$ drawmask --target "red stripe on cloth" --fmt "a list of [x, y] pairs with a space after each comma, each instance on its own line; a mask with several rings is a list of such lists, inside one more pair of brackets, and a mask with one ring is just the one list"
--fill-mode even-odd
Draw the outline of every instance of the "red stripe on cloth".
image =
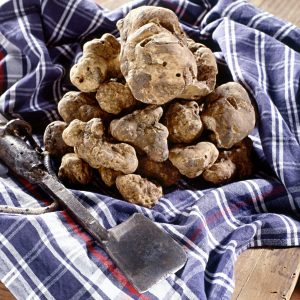
[[52, 201], [41, 196], [36, 190], [36, 186], [30, 183], [30, 182], [23, 178], [19, 176], [17, 176], [18, 179], [24, 188], [33, 195], [36, 199], [41, 201], [45, 203], [45, 205], [49, 205]]
[[[4, 64], [2, 64], [4, 63], [0, 64], [0, 93], [1, 95], [4, 91], [5, 85], [4, 79], [5, 81], [5, 74], [6, 76], [5, 71]], [[2, 61], [5, 56], [5, 54], [4, 53], [0, 51], [0, 62]]]
[[92, 246], [88, 247], [91, 252], [98, 260], [102, 262], [105, 267], [107, 268], [110, 273], [112, 273], [117, 280], [133, 295], [137, 296], [142, 300], [148, 300], [149, 298], [144, 295], [140, 294], [127, 279], [118, 269], [114, 263], [109, 259], [104, 256]]
[[90, 236], [82, 230], [80, 226], [75, 223], [74, 221], [66, 211], [62, 211], [61, 213], [71, 228], [72, 228], [73, 232], [80, 236], [87, 244], [88, 249], [93, 256], [98, 259], [113, 276], [133, 295], [138, 297], [139, 299], [144, 300], [149, 300], [149, 298], [142, 294], [140, 294], [128, 280], [119, 270], [116, 266], [110, 259], [106, 257], [91, 244], [92, 240]]

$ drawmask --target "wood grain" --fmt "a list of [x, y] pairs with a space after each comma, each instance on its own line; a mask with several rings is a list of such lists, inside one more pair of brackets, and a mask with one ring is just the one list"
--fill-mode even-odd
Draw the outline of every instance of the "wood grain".
[[93, 0], [100, 5], [105, 8], [111, 9], [112, 10], [119, 7], [128, 2], [130, 2], [131, 1], [121, 0]]
[[[248, 250], [239, 256], [235, 267], [236, 281], [236, 287], [232, 299], [245, 300], [271, 300], [275, 299], [282, 300], [300, 300], [300, 282], [296, 283], [300, 270], [300, 248], [289, 248], [287, 249], [262, 249]], [[300, 0], [251, 0], [251, 2], [262, 9], [267, 11], [283, 19], [291, 22], [300, 27]], [[102, 6], [110, 9], [114, 9], [129, 1], [123, 0], [94, 0]], [[0, 300], [11, 300], [15, 299], [5, 286], [0, 281]], [[295, 284], [296, 288], [292, 297], [291, 297]]]
[[300, 270], [300, 248], [287, 248], [285, 249], [253, 249], [245, 252], [239, 257], [235, 266], [236, 286], [232, 299], [233, 300], [249, 300], [251, 299], [262, 300], [266, 299], [271, 300], [279, 299], [286, 300], [290, 299], [296, 285]]
[[291, 298], [291, 300], [300, 300], [300, 282], [298, 279], [298, 281], [295, 288]]
[[232, 299], [237, 299], [239, 295], [240, 295], [250, 276], [253, 272], [262, 254], [263, 250], [247, 250], [239, 256], [237, 261], [235, 265], [235, 288], [234, 293], [232, 297]]
[[250, 0], [250, 3], [251, 2], [260, 8], [268, 12], [292, 23], [296, 25], [296, 26], [300, 26], [300, 1], [298, 0]]
[[0, 282], [0, 299], [3, 300], [15, 300], [15, 298], [10, 292], [4, 285], [4, 284]]

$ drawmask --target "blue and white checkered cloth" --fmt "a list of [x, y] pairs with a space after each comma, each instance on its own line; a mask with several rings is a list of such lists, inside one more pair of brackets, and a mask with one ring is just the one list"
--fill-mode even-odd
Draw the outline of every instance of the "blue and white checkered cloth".
[[[82, 43], [106, 32], [117, 34], [115, 23], [133, 8], [142, 5], [155, 5], [169, 8], [177, 14], [188, 35], [212, 48], [217, 59], [220, 71], [219, 82], [238, 81], [245, 87], [257, 105], [257, 126], [250, 136], [253, 141], [257, 167], [254, 177], [215, 188], [201, 185], [197, 180], [182, 180], [176, 188], [170, 189], [153, 209], [142, 208], [113, 197], [109, 190], [94, 192], [73, 190], [75, 194], [104, 227], [110, 228], [125, 220], [135, 212], [141, 212], [165, 230], [184, 246], [189, 258], [184, 268], [156, 285], [143, 295], [139, 294], [116, 267], [104, 251], [62, 210], [38, 216], [0, 215], [0, 279], [18, 299], [167, 299], [229, 299], [234, 289], [234, 279], [233, 270], [237, 255], [247, 248], [262, 246], [298, 246], [300, 241], [300, 57], [300, 30], [293, 25], [282, 21], [265, 12], [259, 10], [244, 0], [200, 0], [196, 1], [176, 0], [140, 0], [114, 11], [105, 10], [88, 0], [2, 0], [0, 6], [0, 110], [10, 117], [21, 116], [32, 124], [37, 133], [42, 131], [46, 124], [59, 118], [56, 108], [57, 103], [64, 93], [73, 89], [68, 77], [69, 69], [80, 56]], [[40, 207], [51, 200], [38, 188], [19, 178], [9, 177], [0, 178], [0, 203], [16, 206]]]

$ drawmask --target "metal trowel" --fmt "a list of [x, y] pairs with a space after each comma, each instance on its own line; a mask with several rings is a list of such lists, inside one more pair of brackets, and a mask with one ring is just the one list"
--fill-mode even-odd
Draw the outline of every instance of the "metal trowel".
[[15, 173], [31, 182], [40, 186], [54, 199], [63, 207], [67, 209], [73, 217], [95, 240], [109, 255], [115, 263], [139, 292], [145, 292], [161, 279], [164, 278], [182, 268], [186, 261], [186, 254], [182, 247], [169, 235], [142, 214], [136, 213], [124, 222], [108, 230], [101, 226], [100, 224], [64, 185], [59, 182], [56, 177], [50, 174], [42, 163], [41, 156], [38, 152], [32, 149], [26, 141], [26, 137], [32, 140], [30, 125], [22, 120], [14, 120], [7, 122], [3, 122], [3, 117], [0, 126], [0, 159]]

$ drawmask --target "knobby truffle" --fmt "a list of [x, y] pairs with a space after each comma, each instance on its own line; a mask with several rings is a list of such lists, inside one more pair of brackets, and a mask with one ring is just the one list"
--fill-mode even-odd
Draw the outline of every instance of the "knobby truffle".
[[136, 169], [138, 165], [135, 149], [131, 146], [125, 143], [111, 143], [105, 140], [104, 133], [104, 126], [100, 118], [95, 118], [86, 123], [79, 120], [73, 120], [63, 132], [63, 138], [66, 144], [73, 147], [76, 154], [85, 161], [92, 167], [97, 169], [101, 167], [110, 168], [122, 172], [126, 174], [133, 173]]
[[210, 136], [210, 140], [217, 145], [218, 148], [222, 148], [229, 149], [242, 140], [252, 131], [255, 125], [255, 111], [250, 99], [246, 91], [239, 83], [233, 82], [229, 82], [218, 87], [208, 98], [207, 106], [206, 107], [201, 115], [201, 118], [205, 128], [211, 132]]
[[96, 98], [102, 110], [112, 114], [117, 115], [123, 111], [134, 108], [137, 104], [137, 102], [134, 98], [128, 86], [117, 82], [109, 82], [105, 83], [99, 84], [99, 88], [96, 95]]
[[116, 178], [121, 175], [123, 175], [124, 174], [120, 171], [116, 171], [112, 169], [103, 167], [100, 167], [98, 170], [102, 180], [108, 187], [110, 187], [114, 186], [116, 182]]
[[110, 125], [110, 131], [113, 137], [120, 141], [127, 142], [133, 145], [143, 153], [146, 153], [148, 157], [154, 161], [160, 162], [167, 160], [169, 154], [167, 141], [168, 133], [168, 129], [162, 124], [159, 121], [163, 113], [163, 109], [161, 107], [149, 106], [142, 110], [138, 110], [119, 119], [113, 120]]
[[162, 188], [159, 186], [144, 178], [139, 175], [135, 174], [130, 174], [126, 175], [118, 176], [116, 180], [116, 184], [117, 188], [121, 194], [128, 202], [144, 206], [150, 208], [155, 205], [162, 196]]
[[58, 172], [58, 176], [61, 180], [70, 184], [78, 184], [85, 185], [90, 183], [92, 179], [92, 168], [85, 162], [81, 159], [80, 159], [78, 155], [74, 153], [68, 153], [62, 157], [62, 161]]
[[[180, 25], [177, 17], [174, 12], [168, 9], [160, 7], [143, 6], [129, 12], [126, 17], [117, 23], [121, 38], [121, 51], [120, 58], [121, 70], [135, 98], [143, 103], [161, 105], [177, 98], [199, 99], [211, 92], [211, 87], [207, 86], [206, 81], [198, 81], [198, 66], [193, 54], [189, 49], [186, 36]], [[211, 59], [215, 59], [212, 54]]]
[[70, 123], [72, 120], [77, 119], [86, 122], [93, 118], [97, 118], [99, 117], [103, 119], [108, 119], [110, 118], [109, 114], [102, 110], [99, 106], [95, 98], [91, 94], [81, 93], [83, 92], [70, 91], [65, 94], [58, 104], [58, 111], [63, 120], [67, 123]]
[[221, 150], [218, 159], [214, 165], [210, 168], [204, 171], [203, 176], [204, 179], [215, 184], [223, 184], [231, 181], [235, 179], [239, 179], [244, 178], [251, 175], [253, 171], [253, 165], [251, 157], [252, 149], [252, 142], [250, 138], [245, 138], [244, 140], [237, 144], [232, 148], [228, 150]]
[[193, 53], [194, 57], [197, 67], [197, 80], [194, 80], [194, 84], [187, 87], [184, 92], [180, 96], [180, 98], [194, 100], [198, 100], [209, 94], [214, 90], [216, 83], [216, 77], [218, 73], [217, 65], [215, 57], [212, 51], [204, 45], [196, 42], [191, 39], [187, 39], [188, 46], [189, 50]]
[[120, 50], [120, 45], [116, 38], [113, 35], [106, 33], [99, 39], [92, 40], [84, 44], [83, 49], [83, 54], [79, 61], [71, 68], [70, 75], [71, 82], [82, 92], [96, 92], [100, 84], [110, 78], [122, 77], [120, 70], [119, 56]]
[[60, 158], [61, 157], [65, 154], [71, 152], [73, 152], [73, 148], [67, 145], [64, 141], [62, 137], [62, 134], [64, 130], [68, 125], [68, 124], [62, 121], [55, 121], [53, 122], [49, 123], [45, 130], [43, 138], [45, 150], [52, 156]]
[[200, 110], [198, 104], [194, 101], [177, 102], [179, 101], [171, 103], [166, 112], [163, 124], [168, 128], [169, 134], [169, 141], [176, 143], [181, 143], [190, 144], [196, 141], [201, 135], [203, 130], [203, 125], [199, 113]]
[[137, 173], [143, 176], [144, 177], [154, 180], [160, 184], [164, 187], [168, 187], [174, 185], [181, 179], [181, 175], [177, 168], [173, 166], [171, 162], [168, 160], [161, 162], [156, 162], [149, 159], [149, 158], [145, 156], [143, 157], [139, 157], [139, 164], [138, 166]]
[[170, 152], [169, 158], [173, 165], [178, 168], [179, 172], [183, 175], [187, 176], [189, 178], [194, 178], [202, 174], [205, 169], [210, 168], [217, 159], [219, 154], [219, 152], [215, 145], [209, 142], [201, 142], [197, 144], [190, 146], [177, 146], [171, 149]]

